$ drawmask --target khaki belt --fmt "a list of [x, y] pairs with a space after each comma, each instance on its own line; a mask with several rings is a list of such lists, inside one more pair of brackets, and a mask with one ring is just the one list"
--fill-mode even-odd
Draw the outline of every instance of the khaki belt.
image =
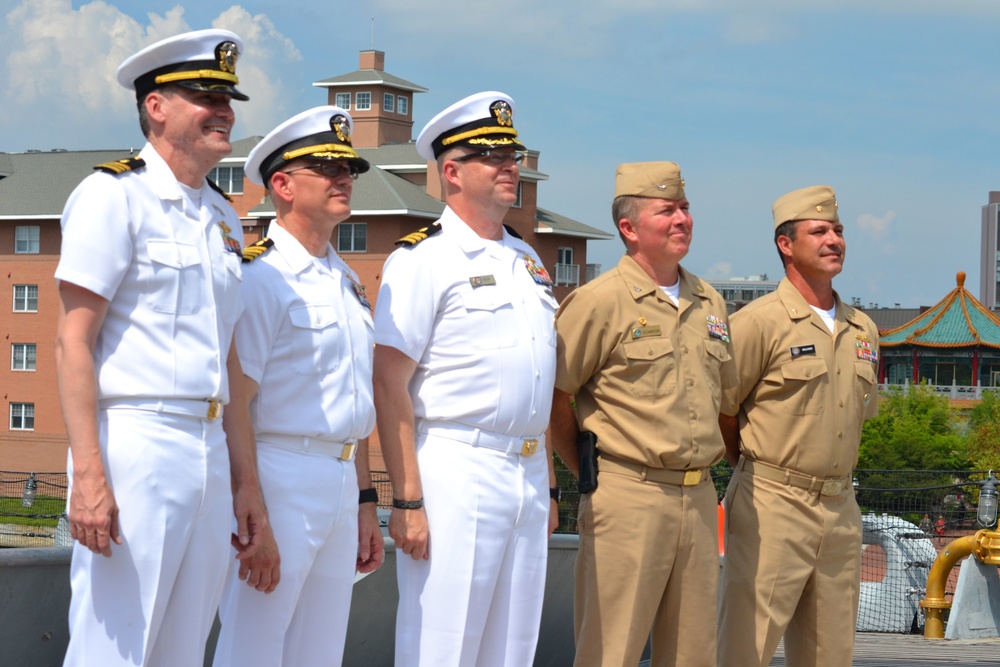
[[427, 435], [447, 438], [477, 447], [483, 447], [507, 454], [528, 457], [538, 452], [540, 443], [544, 445], [544, 434], [530, 437], [505, 435], [488, 432], [477, 428], [446, 422], [427, 420], [418, 420], [416, 430], [420, 433]]
[[840, 495], [853, 486], [851, 476], [828, 478], [814, 477], [762, 462], [750, 460], [742, 455], [737, 468], [758, 477], [790, 486], [803, 489], [822, 496], [835, 496]]
[[273, 445], [279, 448], [348, 461], [353, 460], [357, 449], [357, 441], [338, 442], [303, 436], [269, 433], [261, 433], [256, 436], [257, 442]]
[[599, 472], [610, 472], [628, 475], [644, 481], [682, 486], [694, 486], [711, 479], [710, 468], [679, 470], [653, 468], [602, 453], [600, 453], [598, 466]]
[[103, 399], [99, 401], [100, 409], [113, 409], [120, 408], [144, 410], [168, 414], [189, 416], [209, 421], [214, 421], [223, 415], [223, 405], [220, 399], [160, 399], [139, 397], [137, 398], [121, 398]]

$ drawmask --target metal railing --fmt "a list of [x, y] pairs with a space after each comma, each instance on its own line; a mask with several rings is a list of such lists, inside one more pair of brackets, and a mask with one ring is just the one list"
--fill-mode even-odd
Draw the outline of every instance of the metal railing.
[[580, 265], [576, 264], [563, 264], [557, 263], [555, 266], [556, 276], [555, 281], [556, 285], [579, 286]]

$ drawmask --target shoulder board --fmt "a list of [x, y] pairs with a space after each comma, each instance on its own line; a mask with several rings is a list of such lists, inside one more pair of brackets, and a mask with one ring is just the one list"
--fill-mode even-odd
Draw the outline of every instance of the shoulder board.
[[109, 162], [107, 162], [96, 166], [92, 169], [102, 171], [114, 175], [118, 175], [130, 171], [139, 169], [145, 166], [145, 161], [137, 157], [131, 157]]
[[249, 263], [263, 254], [275, 244], [270, 238], [265, 237], [255, 243], [244, 248], [242, 252], [242, 263]]
[[222, 195], [225, 199], [231, 203], [233, 203], [233, 200], [231, 196], [223, 190], [220, 186], [210, 179], [206, 177], [206, 180], [211, 189]]
[[505, 224], [504, 227], [508, 234], [515, 238], [523, 240], [521, 235], [511, 226]]
[[395, 242], [396, 245], [408, 247], [413, 246], [431, 236], [441, 231], [441, 226], [438, 221], [430, 225], [405, 236]]

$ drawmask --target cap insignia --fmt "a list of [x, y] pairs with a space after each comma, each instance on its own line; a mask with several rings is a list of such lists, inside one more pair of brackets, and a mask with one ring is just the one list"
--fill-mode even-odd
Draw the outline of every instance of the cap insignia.
[[667, 186], [664, 184], [657, 184], [656, 187], [659, 190], [665, 190]]
[[215, 51], [218, 59], [220, 70], [227, 73], [235, 74], [236, 63], [240, 55], [237, 45], [231, 41], [224, 41], [217, 46]]
[[350, 126], [345, 116], [341, 114], [338, 114], [331, 117], [330, 122], [331, 129], [335, 132], [338, 138], [341, 142], [348, 143], [350, 142], [351, 131]]
[[498, 125], [505, 127], [512, 127], [513, 123], [512, 116], [512, 110], [510, 106], [506, 101], [498, 100], [491, 105], [490, 108], [496, 118]]
[[814, 208], [816, 208], [817, 212], [822, 213], [823, 209], [823, 207], [822, 205], [818, 205]]

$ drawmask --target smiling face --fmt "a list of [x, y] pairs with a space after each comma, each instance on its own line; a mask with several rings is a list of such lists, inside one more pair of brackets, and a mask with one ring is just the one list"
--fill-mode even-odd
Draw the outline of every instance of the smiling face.
[[801, 220], [795, 223], [794, 239], [788, 236], [779, 236], [777, 240], [779, 250], [785, 259], [798, 273], [807, 278], [818, 278], [830, 280], [842, 271], [846, 250], [846, 245], [843, 234], [843, 225], [839, 222], [834, 222], [819, 220]]
[[231, 97], [227, 94], [191, 90], [176, 86], [150, 92], [146, 100], [147, 109], [150, 119], [159, 125], [159, 137], [175, 151], [182, 152], [199, 162], [214, 163], [230, 154], [232, 147], [230, 143], [230, 133], [236, 117], [231, 106]]
[[618, 221], [619, 229], [630, 254], [640, 265], [654, 267], [675, 267], [689, 251], [693, 232], [693, 221], [689, 210], [690, 206], [686, 198], [675, 200], [643, 197], [638, 199], [633, 219], [623, 218]]

